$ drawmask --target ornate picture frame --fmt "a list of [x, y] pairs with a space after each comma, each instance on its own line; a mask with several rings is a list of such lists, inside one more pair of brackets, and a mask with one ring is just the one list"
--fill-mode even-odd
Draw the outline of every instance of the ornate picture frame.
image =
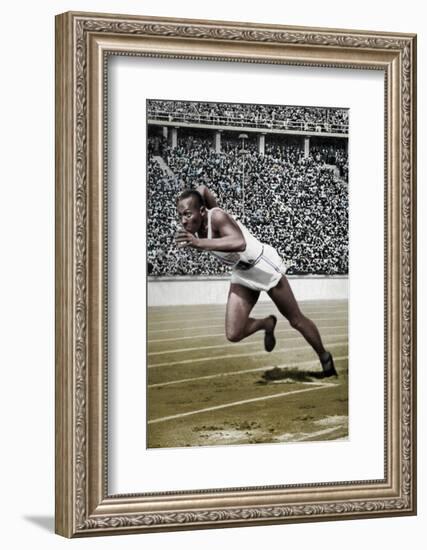
[[[146, 532], [407, 515], [416, 514], [416, 121], [416, 35], [409, 34], [325, 29], [246, 23], [187, 20], [69, 12], [56, 17], [56, 511], [56, 533], [66, 537], [75, 537]], [[252, 63], [255, 71], [258, 63], [374, 70], [384, 71], [385, 85], [384, 112], [385, 132], [384, 157], [385, 167], [385, 367], [384, 478], [353, 481], [189, 491], [117, 495], [108, 493], [107, 306], [106, 188], [107, 168], [107, 61], [110, 56], [160, 57]]]

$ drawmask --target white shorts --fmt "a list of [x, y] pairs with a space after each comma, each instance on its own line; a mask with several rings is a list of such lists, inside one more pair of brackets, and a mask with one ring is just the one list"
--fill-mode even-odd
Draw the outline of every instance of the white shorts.
[[257, 291], [267, 291], [276, 286], [286, 271], [288, 267], [273, 247], [264, 244], [262, 254], [257, 261], [255, 265], [250, 268], [245, 270], [234, 268], [232, 272], [231, 283], [235, 283]]

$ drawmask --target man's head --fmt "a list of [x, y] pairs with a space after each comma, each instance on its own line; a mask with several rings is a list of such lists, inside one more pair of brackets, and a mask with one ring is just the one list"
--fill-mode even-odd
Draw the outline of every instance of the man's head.
[[188, 231], [194, 234], [200, 230], [206, 211], [205, 203], [201, 194], [197, 190], [189, 189], [182, 192], [177, 201], [177, 208], [180, 222], [186, 231]]

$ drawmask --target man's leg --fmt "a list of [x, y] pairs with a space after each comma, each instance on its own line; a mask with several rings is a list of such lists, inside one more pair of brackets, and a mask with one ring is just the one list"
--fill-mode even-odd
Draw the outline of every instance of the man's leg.
[[260, 319], [256, 319], [248, 316], [259, 298], [260, 291], [256, 291], [235, 283], [231, 283], [227, 302], [225, 323], [226, 335], [227, 339], [232, 342], [238, 342], [257, 331], [263, 330], [272, 335], [276, 321], [275, 316], [270, 316]]
[[315, 324], [310, 319], [303, 315], [294, 296], [293, 292], [286, 277], [283, 275], [277, 286], [267, 292], [279, 310], [287, 319], [293, 328], [299, 331], [316, 352], [323, 366], [328, 359], [330, 355], [324, 348], [320, 334]]

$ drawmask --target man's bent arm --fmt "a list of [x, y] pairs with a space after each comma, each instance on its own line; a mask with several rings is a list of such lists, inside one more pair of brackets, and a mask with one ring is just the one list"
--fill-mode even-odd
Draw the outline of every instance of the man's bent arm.
[[246, 247], [245, 239], [239, 240], [231, 236], [227, 237], [222, 237], [213, 239], [201, 238], [197, 239], [197, 243], [194, 247], [202, 250], [208, 251], [229, 252], [243, 252]]
[[221, 210], [216, 210], [212, 215], [212, 221], [213, 225], [217, 230], [220, 236], [218, 237], [209, 239], [205, 238], [201, 238], [197, 239], [196, 249], [197, 248], [208, 251], [229, 252], [241, 252], [245, 250], [246, 246], [246, 242], [239, 226], [233, 218]]
[[197, 188], [197, 190], [201, 195], [204, 201], [207, 208], [210, 209], [214, 208], [219, 206], [218, 205], [217, 200], [215, 196], [205, 185], [202, 185]]

